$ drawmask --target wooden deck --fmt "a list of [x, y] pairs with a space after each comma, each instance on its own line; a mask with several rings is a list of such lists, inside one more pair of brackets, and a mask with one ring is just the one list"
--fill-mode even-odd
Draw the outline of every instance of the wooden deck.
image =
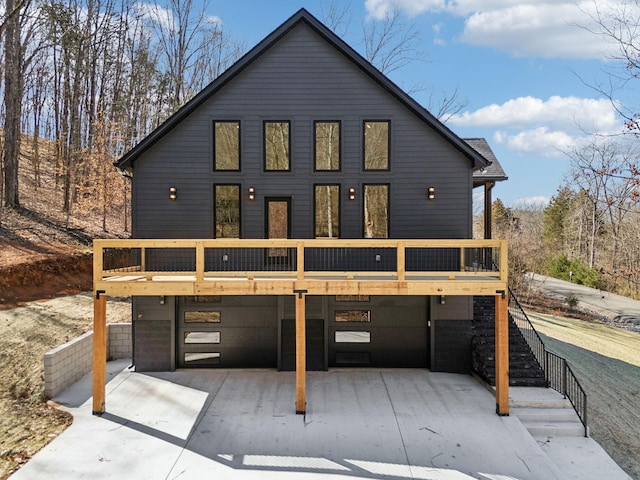
[[[495, 240], [235, 240], [95, 240], [94, 245], [94, 290], [110, 295], [291, 295], [295, 291], [304, 290], [310, 295], [360, 294], [381, 295], [495, 295], [496, 290], [507, 290], [507, 241]], [[261, 260], [268, 260], [271, 250], [282, 254], [283, 262], [270, 264]], [[357, 272], [348, 268], [356, 255], [362, 258]], [[171, 264], [172, 252], [179, 252], [182, 265]], [[305, 260], [317, 256], [312, 269], [305, 268]], [[426, 265], [438, 264], [438, 269], [418, 270]], [[324, 258], [325, 251], [338, 258]], [[217, 262], [217, 258], [226, 258], [225, 262]], [[457, 269], [446, 269], [454, 263]], [[154, 270], [161, 263], [163, 270]], [[231, 254], [239, 258], [229, 260]], [[412, 253], [413, 260], [408, 257], [408, 252]], [[151, 257], [156, 258], [150, 266]]]
[[278, 295], [296, 295], [296, 411], [302, 414], [306, 410], [305, 389], [305, 295], [399, 295], [496, 296], [496, 408], [499, 415], [508, 415], [508, 322], [506, 292], [508, 288], [508, 261], [507, 242], [503, 240], [318, 240], [264, 240], [260, 239], [164, 240], [94, 240], [94, 413], [103, 412], [106, 362], [106, 296]]

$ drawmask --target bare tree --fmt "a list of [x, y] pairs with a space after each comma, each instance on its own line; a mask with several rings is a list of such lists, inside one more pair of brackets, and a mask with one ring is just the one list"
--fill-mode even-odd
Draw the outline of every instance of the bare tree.
[[[637, 209], [640, 204], [640, 176], [635, 168], [637, 157], [634, 146], [608, 141], [604, 142], [594, 142], [569, 154], [572, 168], [567, 183], [578, 188], [589, 207], [588, 229], [589, 233], [587, 263], [592, 269], [596, 264], [596, 256], [599, 243], [610, 257], [603, 266], [613, 270], [617, 270], [620, 244], [627, 215]], [[603, 243], [599, 241], [602, 236], [607, 236], [607, 241]]]
[[638, 88], [636, 80], [640, 77], [640, 0], [628, 0], [613, 2], [599, 2], [593, 0], [593, 8], [589, 14], [595, 26], [586, 28], [615, 46], [618, 51], [611, 55], [608, 70], [608, 82], [593, 86], [597, 91], [610, 99], [614, 107], [624, 119], [627, 129], [631, 132], [640, 134], [640, 114], [637, 110], [640, 104], [629, 106], [622, 105], [614, 98], [619, 90], [634, 90]]
[[[421, 48], [423, 41], [416, 23], [405, 18], [397, 5], [393, 9], [386, 11], [382, 20], [368, 19], [362, 25], [363, 56], [380, 71], [388, 76], [412, 63], [424, 61], [428, 55]], [[457, 86], [453, 91], [436, 94], [432, 87], [427, 86], [425, 82], [417, 82], [407, 89], [408, 93], [413, 95], [419, 92], [430, 91], [426, 107], [439, 119], [445, 122], [453, 115], [460, 112], [469, 103], [461, 98]], [[331, 0], [328, 6], [322, 5], [323, 20], [326, 25], [339, 36], [344, 36], [348, 33], [350, 22], [349, 6], [340, 6], [335, 0]]]
[[170, 109], [171, 114], [222, 72], [230, 63], [240, 56], [240, 46], [229, 41], [222, 29], [222, 24], [218, 19], [207, 14], [208, 2], [201, 4], [197, 10], [192, 0], [170, 0], [167, 10], [156, 5], [145, 7], [144, 15], [154, 33], [161, 59]]
[[29, 8], [29, 3], [13, 0], [6, 0], [5, 7], [6, 16], [3, 20], [5, 65], [4, 74], [4, 92], [5, 114], [3, 163], [4, 183], [4, 205], [8, 207], [16, 207], [20, 206], [19, 193], [19, 178], [18, 180], [20, 141], [20, 123], [22, 112], [22, 98], [24, 86], [23, 74], [24, 62], [24, 49], [21, 41], [22, 27], [22, 20], [24, 13]]

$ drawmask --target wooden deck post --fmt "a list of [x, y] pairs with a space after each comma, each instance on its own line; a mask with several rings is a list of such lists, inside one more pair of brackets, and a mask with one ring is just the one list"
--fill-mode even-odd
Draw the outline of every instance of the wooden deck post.
[[306, 318], [306, 306], [305, 291], [299, 290], [296, 296], [296, 316], [295, 325], [296, 347], [296, 414], [305, 414], [306, 410]]
[[508, 301], [506, 292], [502, 292], [495, 296], [495, 370], [496, 396], [496, 413], [501, 416], [505, 416], [509, 415], [509, 332], [508, 309]]
[[105, 412], [106, 369], [107, 351], [106, 302], [106, 296], [103, 292], [97, 291], [94, 297], [94, 318], [93, 341], [93, 415]]

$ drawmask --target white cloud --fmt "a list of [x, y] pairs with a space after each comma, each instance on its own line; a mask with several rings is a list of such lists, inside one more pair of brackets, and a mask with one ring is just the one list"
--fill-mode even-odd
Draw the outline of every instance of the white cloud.
[[397, 9], [401, 10], [411, 17], [415, 16], [430, 10], [440, 10], [445, 8], [446, 0], [365, 0], [365, 7], [369, 15], [374, 18], [379, 20], [384, 18], [386, 14]]
[[602, 38], [579, 26], [591, 23], [591, 19], [574, 4], [525, 4], [498, 10], [476, 12], [466, 18], [464, 31], [458, 39], [466, 43], [491, 47], [520, 57], [571, 58], [603, 58], [610, 50], [610, 44], [603, 42]]
[[473, 111], [464, 112], [450, 118], [449, 123], [460, 127], [491, 128], [496, 129], [493, 134], [493, 141], [519, 153], [534, 153], [548, 157], [561, 157], [563, 153], [580, 146], [588, 141], [595, 134], [609, 134], [620, 133], [621, 124], [615, 110], [609, 100], [586, 98], [553, 96], [546, 100], [528, 96], [510, 100], [500, 105], [492, 104]]
[[510, 149], [522, 153], [535, 153], [549, 157], [559, 157], [564, 156], [564, 153], [573, 149], [584, 140], [581, 139], [585, 136], [573, 136], [561, 130], [549, 130], [548, 127], [539, 127], [531, 129], [524, 130], [514, 133], [499, 131], [495, 133], [493, 139], [500, 144], [505, 144]]
[[175, 23], [173, 12], [157, 4], [137, 2], [133, 5], [137, 15], [141, 16], [143, 18], [152, 21], [171, 31], [173, 30]]
[[632, 9], [636, 18], [640, 11], [640, 5], [630, 5], [624, 0], [583, 0], [576, 1], [556, 0], [365, 0], [365, 6], [369, 16], [378, 19], [384, 18], [385, 12], [398, 8], [409, 16], [414, 17], [427, 12], [446, 12], [465, 19], [464, 30], [457, 36], [457, 40], [467, 43], [501, 50], [516, 56], [528, 56], [548, 58], [602, 58], [613, 53], [616, 46], [606, 39], [588, 30], [597, 30], [593, 18], [596, 7], [603, 13], [621, 9], [620, 5], [625, 3], [627, 10]]
[[[156, 3], [135, 2], [134, 9], [137, 15], [158, 25], [169, 32], [173, 32], [177, 30], [179, 26], [175, 17], [175, 12], [170, 9], [161, 6]], [[203, 25], [208, 25], [214, 27], [222, 26], [222, 21], [220, 17], [209, 15], [204, 15], [203, 21]]]
[[452, 124], [460, 126], [522, 128], [538, 125], [544, 125], [550, 127], [590, 132], [607, 133], [619, 129], [620, 122], [616, 115], [615, 109], [609, 100], [588, 98], [552, 96], [547, 101], [531, 96], [527, 96], [510, 100], [500, 105], [492, 104], [474, 111], [455, 115], [448, 121]]

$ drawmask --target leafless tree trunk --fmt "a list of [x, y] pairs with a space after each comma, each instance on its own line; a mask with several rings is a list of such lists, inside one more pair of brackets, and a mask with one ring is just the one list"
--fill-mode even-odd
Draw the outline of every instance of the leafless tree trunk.
[[4, 29], [4, 54], [5, 58], [4, 81], [4, 91], [5, 113], [3, 162], [4, 170], [4, 203], [6, 207], [14, 208], [20, 206], [19, 193], [19, 177], [20, 125], [22, 106], [23, 79], [21, 75], [23, 61], [20, 37], [21, 33], [20, 24], [20, 12], [21, 4], [13, 0], [6, 0], [5, 9], [7, 16], [2, 25]]

